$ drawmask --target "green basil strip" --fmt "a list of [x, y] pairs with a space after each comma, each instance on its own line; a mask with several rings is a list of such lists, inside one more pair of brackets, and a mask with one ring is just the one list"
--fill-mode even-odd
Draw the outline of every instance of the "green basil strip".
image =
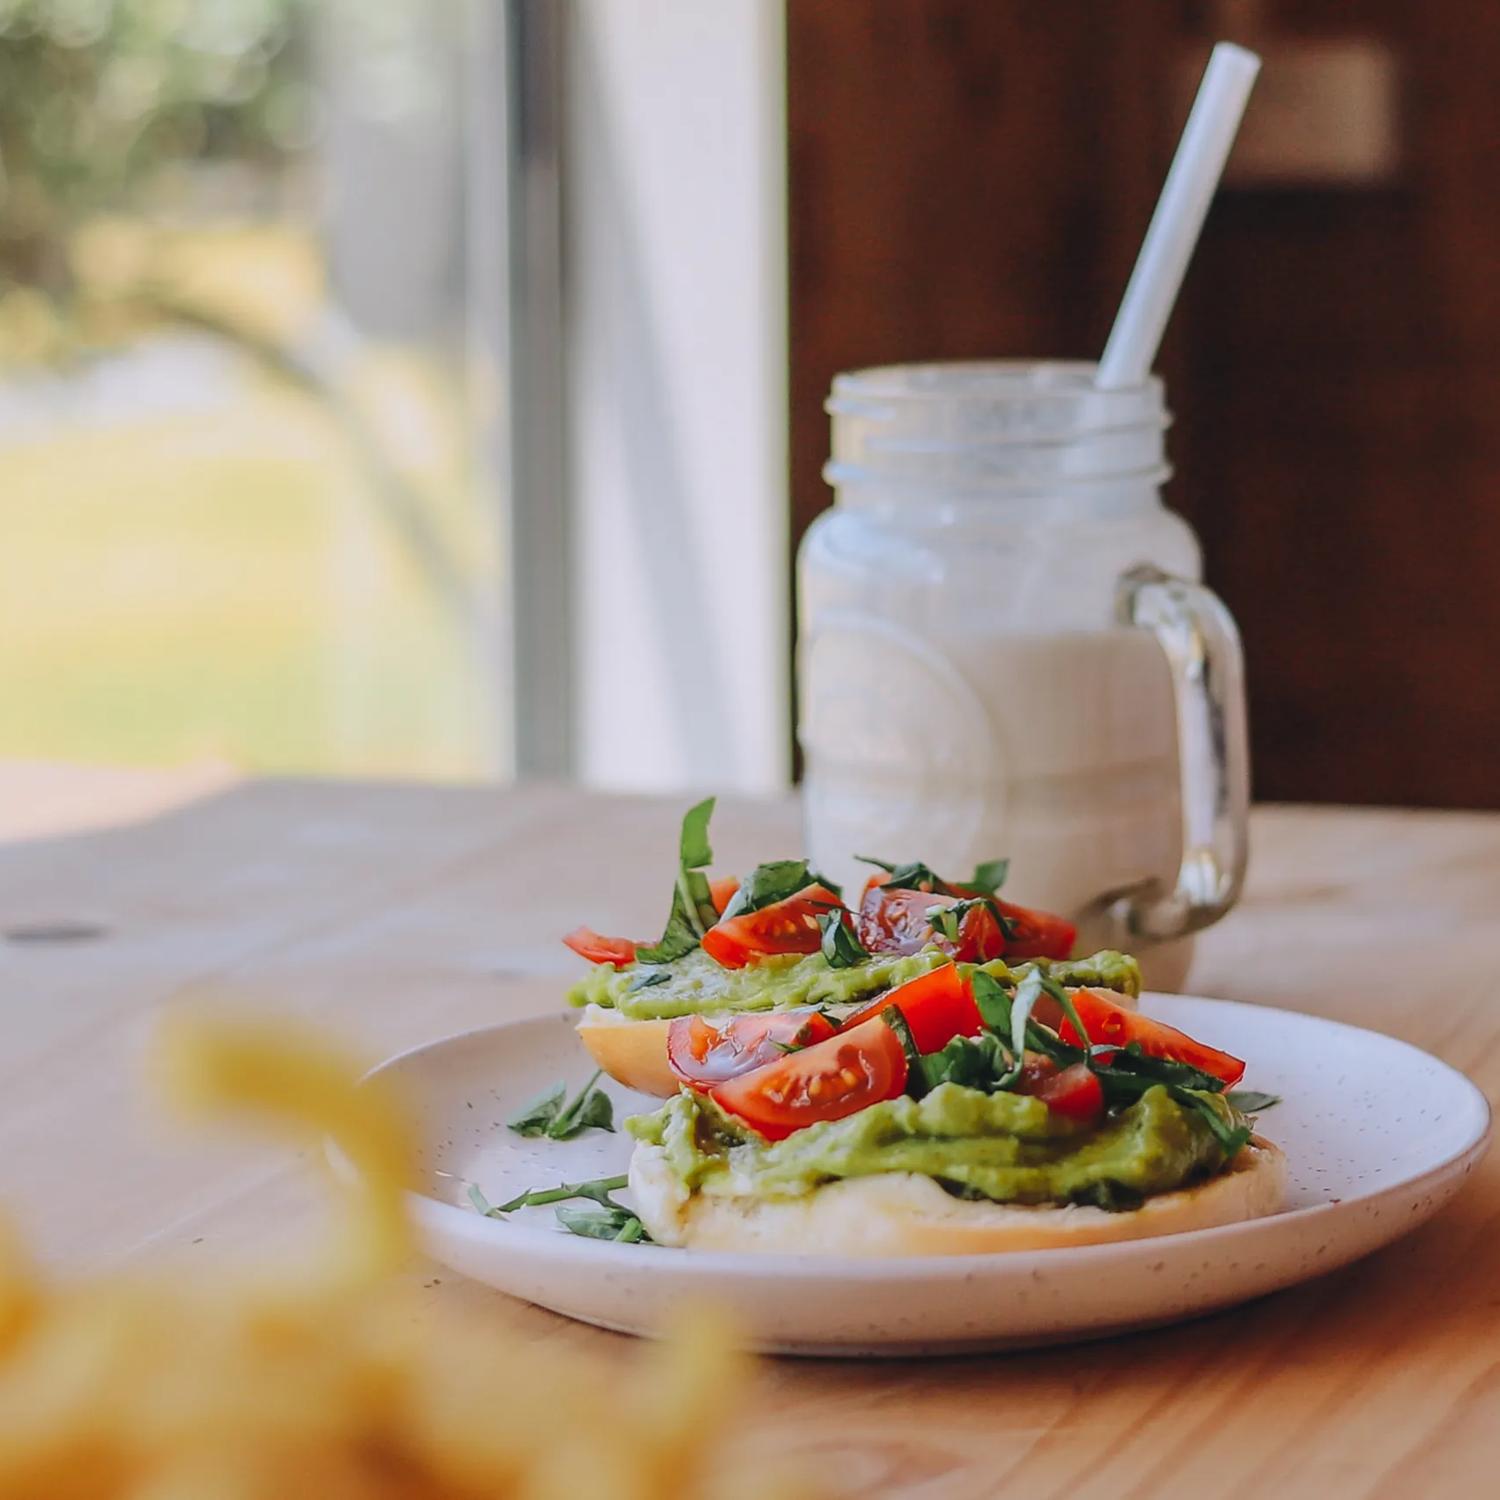
[[1225, 1095], [1228, 1102], [1241, 1113], [1249, 1115], [1258, 1113], [1271, 1108], [1282, 1102], [1280, 1096], [1253, 1090], [1232, 1090]]
[[672, 976], [665, 968], [642, 971], [634, 976], [626, 987], [628, 993], [634, 993], [669, 982]]
[[653, 965], [670, 963], [684, 956], [698, 946], [703, 929], [698, 924], [696, 907], [684, 893], [680, 883], [674, 885], [671, 909], [661, 939], [656, 946], [637, 948], [637, 961]]
[[971, 977], [971, 991], [983, 1023], [988, 1030], [1004, 1037], [1010, 1034], [1012, 1012], [1011, 997], [993, 976], [981, 970], [975, 970]]
[[1173, 1099], [1189, 1108], [1196, 1109], [1208, 1125], [1222, 1149], [1227, 1163], [1233, 1159], [1248, 1141], [1252, 1133], [1248, 1126], [1236, 1126], [1227, 1121], [1216, 1106], [1212, 1096], [1176, 1085], [1166, 1085]]
[[630, 1243], [650, 1243], [639, 1217], [621, 1205], [610, 1205], [596, 1208], [582, 1208], [558, 1207], [555, 1212], [558, 1223], [573, 1234], [591, 1238]]
[[995, 1083], [998, 1090], [1007, 1089], [1020, 1079], [1024, 1069], [1028, 1026], [1033, 1007], [1043, 992], [1043, 982], [1039, 973], [1033, 970], [1018, 986], [1011, 1008], [1011, 1030], [1010, 1041], [1012, 1057], [1011, 1068]]
[[821, 953], [830, 968], [836, 969], [854, 967], [868, 959], [870, 955], [843, 918], [842, 912], [820, 912], [815, 915], [821, 934]]
[[558, 1112], [555, 1118], [545, 1126], [543, 1133], [551, 1140], [566, 1140], [589, 1128], [598, 1128], [613, 1132], [614, 1128], [611, 1100], [596, 1085], [603, 1072], [599, 1068], [571, 1102]]
[[589, 1199], [603, 1206], [613, 1206], [608, 1195], [627, 1186], [629, 1177], [623, 1175], [570, 1184], [565, 1182], [552, 1189], [528, 1189], [505, 1203], [497, 1205], [490, 1205], [477, 1185], [469, 1185], [468, 1196], [475, 1209], [486, 1217], [498, 1217], [528, 1206], [540, 1206], [580, 1198]]
[[701, 936], [719, 919], [707, 877], [700, 872], [713, 860], [707, 830], [717, 799], [710, 797], [689, 809], [683, 818], [679, 842], [679, 873], [674, 884], [672, 904], [660, 943], [637, 949], [637, 960], [651, 964], [671, 963], [697, 947]]
[[680, 836], [680, 865], [683, 870], [703, 869], [712, 862], [712, 852], [708, 836], [708, 828], [716, 803], [716, 798], [709, 797], [689, 809], [683, 818]]
[[723, 914], [722, 920], [761, 909], [786, 899], [816, 882], [805, 860], [784, 860], [760, 864], [742, 882]]
[[[1072, 1025], [1080, 1043], [1074, 1050], [1090, 1067], [1094, 1068], [1094, 1056], [1087, 1032], [1065, 987], [1057, 981], [1042, 975], [1042, 970], [1038, 968], [1031, 971], [1040, 977], [1043, 990], [1058, 1004], [1068, 1022]], [[1060, 1044], [1065, 1047], [1071, 1045], [1059, 1038]]]
[[916, 1044], [905, 1016], [894, 1003], [881, 1011], [879, 1016], [896, 1035], [900, 1042], [908, 1064], [906, 1091], [912, 1098], [921, 1098], [928, 1090], [927, 1075], [922, 1056]]
[[524, 1136], [542, 1136], [554, 1122], [563, 1106], [566, 1090], [565, 1084], [560, 1082], [529, 1103], [507, 1121], [508, 1127], [513, 1131]]
[[1161, 1058], [1145, 1053], [1138, 1042], [1132, 1042], [1117, 1051], [1115, 1065], [1165, 1083], [1177, 1084], [1182, 1087], [1210, 1093], [1224, 1093], [1225, 1086], [1222, 1080], [1191, 1065], [1174, 1059]]
[[916, 861], [896, 865], [869, 856], [855, 855], [856, 860], [873, 865], [887, 872], [887, 878], [883, 885], [887, 889], [911, 889], [946, 895], [954, 894], [951, 887], [926, 864]]

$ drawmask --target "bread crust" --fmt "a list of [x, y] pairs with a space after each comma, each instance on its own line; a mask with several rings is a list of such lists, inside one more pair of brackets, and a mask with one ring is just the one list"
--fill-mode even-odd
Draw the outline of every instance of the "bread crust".
[[667, 1039], [670, 1022], [666, 1020], [629, 1020], [591, 1005], [577, 1027], [578, 1036], [599, 1067], [617, 1081], [632, 1089], [660, 1097], [669, 1097], [677, 1091], [678, 1082], [668, 1066]]
[[[601, 1069], [617, 1081], [641, 1092], [665, 1098], [677, 1092], [678, 1082], [668, 1066], [666, 1050], [670, 1021], [658, 1019], [629, 1020], [615, 1011], [589, 1005], [577, 1026], [578, 1036]], [[1138, 1004], [1133, 997], [1108, 992], [1120, 1003], [1133, 1010]]]
[[829, 1183], [798, 1197], [773, 1198], [686, 1193], [667, 1168], [661, 1147], [638, 1145], [629, 1172], [638, 1214], [657, 1243], [711, 1250], [856, 1256], [922, 1256], [995, 1253], [1111, 1243], [1220, 1226], [1271, 1214], [1282, 1208], [1286, 1189], [1286, 1158], [1274, 1144], [1255, 1136], [1226, 1172], [1199, 1185], [1150, 1198], [1137, 1209], [1112, 1213], [1092, 1206], [1023, 1206], [959, 1199], [947, 1193], [932, 1179], [908, 1173], [881, 1174]]

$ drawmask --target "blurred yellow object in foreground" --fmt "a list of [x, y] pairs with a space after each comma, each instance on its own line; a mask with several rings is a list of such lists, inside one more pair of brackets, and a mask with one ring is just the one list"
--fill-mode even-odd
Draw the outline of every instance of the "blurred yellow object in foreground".
[[162, 1080], [179, 1105], [254, 1110], [312, 1140], [328, 1134], [359, 1169], [333, 1258], [282, 1282], [103, 1280], [80, 1286], [46, 1286], [9, 1242], [0, 1242], [0, 1500], [488, 1500], [492, 1497], [685, 1497], [788, 1493], [760, 1464], [724, 1462], [724, 1447], [744, 1416], [734, 1396], [744, 1373], [723, 1328], [699, 1318], [666, 1344], [645, 1349], [629, 1378], [561, 1349], [523, 1346], [503, 1321], [435, 1317], [387, 1277], [410, 1248], [400, 1197], [409, 1177], [411, 1136], [399, 1101], [376, 1088], [357, 1087], [354, 1062], [320, 1039], [262, 1023], [196, 1019], [172, 1023], [160, 1051]]

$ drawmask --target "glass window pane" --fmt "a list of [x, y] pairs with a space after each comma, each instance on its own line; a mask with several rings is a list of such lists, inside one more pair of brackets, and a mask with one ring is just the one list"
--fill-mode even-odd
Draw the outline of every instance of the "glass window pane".
[[411, 0], [0, 0], [0, 755], [136, 762], [220, 757], [251, 769], [470, 775], [502, 768], [495, 644], [498, 512], [477, 439], [477, 413], [495, 401], [496, 374], [476, 365], [471, 327], [465, 92], [476, 66], [458, 26], [463, 8]]

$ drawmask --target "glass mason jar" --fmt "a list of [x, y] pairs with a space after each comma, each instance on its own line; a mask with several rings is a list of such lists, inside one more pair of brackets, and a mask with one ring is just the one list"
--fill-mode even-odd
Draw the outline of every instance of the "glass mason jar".
[[1167, 413], [1159, 380], [1118, 392], [1095, 389], [1091, 363], [998, 362], [884, 367], [838, 375], [831, 394], [832, 458], [824, 470], [837, 502], [809, 528], [799, 556], [799, 689], [806, 849], [816, 868], [849, 883], [869, 875], [856, 856], [923, 861], [961, 877], [980, 859], [1010, 857], [1009, 898], [1068, 915], [1080, 925], [1078, 952], [1114, 945], [1139, 953], [1152, 988], [1179, 989], [1191, 959], [1191, 934], [1222, 917], [1239, 895], [1247, 857], [1248, 773], [1242, 659], [1235, 625], [1222, 603], [1200, 584], [1200, 550], [1189, 526], [1161, 505]]

